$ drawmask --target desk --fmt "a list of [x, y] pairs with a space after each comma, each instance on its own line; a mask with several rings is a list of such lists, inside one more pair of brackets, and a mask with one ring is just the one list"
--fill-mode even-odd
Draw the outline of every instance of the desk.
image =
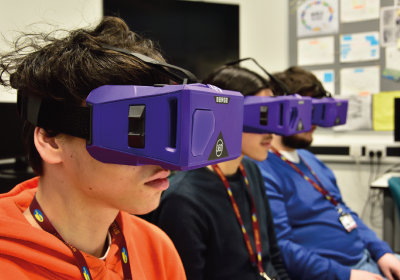
[[383, 200], [384, 205], [383, 214], [383, 240], [387, 242], [394, 252], [399, 253], [400, 251], [400, 221], [398, 215], [388, 184], [388, 180], [392, 177], [400, 177], [400, 172], [391, 172], [383, 175], [371, 183], [370, 187], [376, 189], [381, 189], [384, 195]]

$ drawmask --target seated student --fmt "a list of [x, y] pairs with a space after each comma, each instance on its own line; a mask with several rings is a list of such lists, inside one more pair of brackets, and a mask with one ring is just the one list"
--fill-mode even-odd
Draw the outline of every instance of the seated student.
[[[31, 165], [38, 177], [20, 184], [8, 193], [0, 195], [0, 279], [186, 279], [180, 258], [169, 238], [159, 228], [127, 213], [146, 213], [158, 207], [161, 192], [155, 185], [154, 180], [168, 177], [169, 172], [158, 166], [127, 166], [101, 163], [90, 156], [86, 148], [86, 140], [79, 138], [46, 130], [26, 122], [24, 127], [23, 136]], [[106, 16], [95, 29], [80, 29], [71, 31], [63, 38], [56, 38], [49, 34], [25, 35], [16, 46], [16, 51], [0, 56], [1, 85], [16, 88], [21, 95], [39, 97], [77, 105], [85, 104], [85, 99], [92, 90], [103, 85], [151, 85], [165, 82], [164, 78], [155, 71], [127, 55], [102, 48], [102, 43], [135, 51], [162, 61], [162, 56], [154, 49], [151, 41], [143, 39], [129, 30], [127, 25], [120, 19]], [[54, 235], [44, 230], [46, 226], [51, 227], [51, 231], [59, 233]], [[30, 204], [35, 205], [32, 214]], [[4, 131], [3, 138], [8, 134]]]
[[[243, 133], [242, 146], [242, 155], [234, 160], [203, 168], [179, 173], [172, 178], [170, 188], [164, 193], [160, 205], [156, 210], [154, 216], [154, 223], [167, 233], [174, 243], [181, 257], [188, 279], [193, 280], [197, 279], [218, 280], [227, 279], [231, 280], [266, 279], [289, 279], [281, 259], [277, 243], [271, 214], [261, 175], [256, 165], [249, 160], [243, 159], [245, 155], [256, 160], [262, 160], [266, 158], [272, 137], [272, 134], [261, 134]], [[210, 75], [203, 83], [211, 84], [226, 90], [240, 91], [244, 95], [271, 96], [272, 92], [268, 82], [257, 74], [244, 68], [233, 66], [223, 66]], [[265, 271], [268, 276], [260, 277], [261, 270]], [[255, 239], [260, 241], [260, 246], [255, 247]], [[255, 225], [260, 230], [253, 230]], [[238, 209], [237, 215], [233, 209]]]
[[[380, 240], [343, 201], [333, 173], [329, 168], [312, 154], [304, 149], [312, 145], [314, 126], [310, 132], [300, 133], [289, 137], [273, 136], [272, 149], [266, 161], [257, 163], [262, 172], [268, 197], [269, 197], [280, 249], [289, 274], [293, 279], [306, 279], [317, 280], [324, 279], [357, 280], [380, 279], [384, 276], [390, 279], [400, 279], [400, 262], [386, 243]], [[285, 83], [291, 93], [298, 93], [304, 96], [326, 96], [322, 85], [313, 74], [298, 67], [292, 67], [274, 76]], [[323, 194], [324, 190], [328, 193]]]

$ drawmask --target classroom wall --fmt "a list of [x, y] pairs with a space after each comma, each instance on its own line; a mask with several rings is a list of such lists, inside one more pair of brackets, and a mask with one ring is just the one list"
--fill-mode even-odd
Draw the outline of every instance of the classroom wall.
[[[16, 31], [28, 31], [26, 26], [30, 25], [30, 30], [45, 30], [49, 31], [57, 29], [71, 29], [80, 27], [84, 27], [97, 22], [101, 19], [103, 13], [101, 0], [70, 0], [66, 1], [60, 0], [20, 0], [16, 1], [4, 0], [0, 0], [0, 34], [8, 40], [12, 41], [16, 36]], [[16, 102], [16, 97], [12, 90], [7, 90], [0, 86], [0, 101]], [[0, 51], [3, 52], [9, 50], [9, 45], [2, 39], [0, 42]]]

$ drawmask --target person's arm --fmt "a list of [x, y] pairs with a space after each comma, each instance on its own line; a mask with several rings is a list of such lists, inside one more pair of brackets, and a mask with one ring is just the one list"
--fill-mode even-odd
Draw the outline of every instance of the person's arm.
[[338, 197], [335, 197], [340, 204], [342, 208], [345, 213], [350, 213], [357, 224], [357, 227], [360, 238], [364, 241], [365, 247], [371, 254], [372, 258], [377, 262], [381, 257], [387, 253], [393, 254], [393, 252], [387, 243], [378, 238], [374, 231], [373, 231], [367, 226], [363, 222], [354, 211], [349, 208], [342, 199], [340, 191], [337, 185], [336, 179], [332, 171], [321, 162], [320, 164], [327, 170], [323, 171], [328, 174], [333, 184], [337, 189]]
[[205, 261], [204, 255], [206, 251], [206, 246], [205, 241], [207, 233], [207, 228], [205, 224], [205, 220], [202, 216], [204, 213], [200, 207], [197, 207], [196, 203], [187, 197], [176, 194], [173, 194], [163, 199], [159, 207], [154, 214], [154, 223], [164, 231], [170, 238], [174, 244], [179, 254], [185, 269], [186, 276], [188, 280], [202, 280], [203, 278], [202, 273]]
[[273, 219], [280, 252], [290, 276], [294, 279], [306, 279], [317, 280], [321, 279], [334, 280], [350, 280], [351, 269], [336, 262], [336, 261], [324, 258], [302, 246], [293, 242], [292, 231], [285, 206], [285, 199], [283, 193], [282, 183], [276, 175], [269, 172], [269, 167], [264, 167], [262, 163], [257, 163], [260, 167], [264, 181]]
[[278, 244], [276, 237], [272, 215], [270, 207], [268, 198], [265, 192], [264, 193], [264, 199], [266, 207], [267, 215], [267, 219], [268, 235], [270, 252], [271, 258], [271, 262], [273, 266], [277, 272], [280, 279], [283, 280], [290, 280], [290, 278], [287, 272], [284, 264], [282, 259]]

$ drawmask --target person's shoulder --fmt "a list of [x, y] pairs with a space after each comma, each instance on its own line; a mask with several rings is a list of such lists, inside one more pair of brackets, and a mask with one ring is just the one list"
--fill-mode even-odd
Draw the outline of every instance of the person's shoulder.
[[179, 172], [171, 178], [169, 188], [164, 192], [161, 200], [162, 202], [166, 200], [173, 201], [174, 199], [183, 200], [181, 199], [188, 200], [194, 202], [199, 195], [201, 196], [208, 192], [214, 182], [214, 178], [216, 175], [211, 173], [213, 172], [208, 170], [204, 168], [199, 169], [181, 172]]
[[323, 167], [326, 167], [324, 163], [320, 160], [318, 159], [316, 155], [309, 151], [305, 149], [298, 149], [297, 151], [301, 158], [302, 158], [309, 164], [315, 164], [319, 165]]
[[305, 149], [297, 149], [298, 154], [302, 157], [315, 159], [318, 160], [316, 156], [311, 152]]
[[131, 256], [141, 256], [138, 261], [144, 270], [150, 271], [155, 275], [159, 275], [161, 279], [185, 279], [184, 269], [178, 253], [171, 239], [158, 227], [138, 217], [125, 213], [121, 213], [123, 224], [122, 230], [124, 234], [128, 247], [128, 251]]
[[158, 227], [140, 218], [130, 214], [126, 213], [121, 213], [123, 217], [123, 223], [124, 227], [123, 232], [126, 233], [125, 236], [128, 234], [133, 234], [134, 236], [133, 240], [135, 240], [135, 246], [145, 246], [151, 248], [160, 247], [166, 250], [170, 250], [175, 251], [175, 248], [172, 242], [165, 232]]

